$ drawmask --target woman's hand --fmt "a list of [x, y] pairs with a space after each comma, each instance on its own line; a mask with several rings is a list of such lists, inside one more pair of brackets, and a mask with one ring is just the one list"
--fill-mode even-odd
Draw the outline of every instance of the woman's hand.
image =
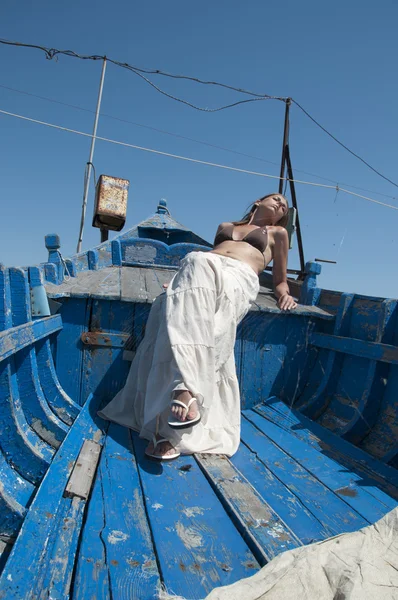
[[284, 293], [279, 297], [278, 301], [278, 305], [281, 310], [289, 310], [293, 309], [297, 307], [297, 304], [291, 295], [287, 293]]

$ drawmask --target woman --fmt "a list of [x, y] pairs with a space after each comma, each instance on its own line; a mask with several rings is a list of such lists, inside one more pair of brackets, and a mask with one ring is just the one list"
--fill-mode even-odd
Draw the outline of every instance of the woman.
[[172, 460], [182, 454], [190, 454], [195, 452], [220, 453], [232, 456], [240, 444], [240, 398], [234, 359], [234, 346], [237, 326], [249, 309], [250, 303], [256, 299], [259, 289], [258, 276], [272, 260], [274, 288], [280, 310], [293, 310], [297, 305], [290, 295], [286, 277], [288, 246], [288, 237], [286, 229], [288, 206], [287, 200], [280, 194], [271, 194], [257, 200], [241, 221], [221, 224], [217, 230], [213, 250], [206, 252], [191, 252], [181, 262], [181, 266], [164, 293], [156, 299], [152, 306], [143, 340], [133, 361], [125, 387], [116, 396], [99, 414], [103, 418], [131, 428], [139, 432], [141, 437], [151, 440], [145, 452], [147, 456], [159, 460]]

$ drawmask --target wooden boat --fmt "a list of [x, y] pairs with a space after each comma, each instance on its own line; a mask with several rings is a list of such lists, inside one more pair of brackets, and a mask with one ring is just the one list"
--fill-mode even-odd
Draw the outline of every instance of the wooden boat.
[[142, 337], [151, 304], [174, 274], [182, 256], [195, 249], [207, 250], [211, 245], [173, 219], [162, 201], [153, 216], [113, 240], [63, 261], [57, 235], [46, 236], [49, 262], [30, 268], [0, 268], [0, 521], [1, 557], [0, 598], [157, 599], [160, 587], [187, 598], [204, 598], [214, 587], [229, 584], [252, 574], [276, 556], [288, 550], [346, 532], [352, 532], [378, 520], [397, 506], [398, 492], [398, 301], [324, 290], [317, 287], [318, 262], [307, 263], [305, 280], [290, 282], [292, 293], [301, 300], [296, 312], [282, 315], [272, 294], [270, 275], [262, 273], [260, 294], [237, 331], [236, 356], [242, 399], [241, 446], [231, 459], [218, 455], [183, 456], [165, 465], [144, 459], [145, 441], [127, 429], [103, 421], [95, 415], [99, 405], [110, 400], [123, 385], [135, 350]]

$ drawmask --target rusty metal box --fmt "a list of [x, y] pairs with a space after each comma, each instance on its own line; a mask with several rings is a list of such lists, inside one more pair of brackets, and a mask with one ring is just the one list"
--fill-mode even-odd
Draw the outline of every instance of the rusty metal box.
[[130, 181], [105, 175], [100, 175], [97, 184], [96, 189], [93, 220], [92, 225], [101, 229], [107, 229], [116, 231], [120, 231], [124, 226], [126, 219], [129, 182]]

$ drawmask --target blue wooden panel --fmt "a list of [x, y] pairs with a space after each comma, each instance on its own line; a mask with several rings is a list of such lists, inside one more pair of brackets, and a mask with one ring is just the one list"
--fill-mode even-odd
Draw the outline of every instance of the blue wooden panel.
[[241, 443], [238, 451], [230, 460], [264, 499], [274, 510], [299, 539], [303, 545], [312, 543], [329, 537], [330, 533], [310, 511], [304, 507], [298, 497], [294, 494], [273, 475], [264, 463], [258, 459], [256, 453], [250, 449], [250, 439], [242, 438], [243, 443]]
[[280, 517], [234, 465], [223, 455], [202, 454], [195, 456], [197, 460], [231, 519], [246, 542], [261, 566], [263, 566], [279, 554], [297, 547], [301, 545], [300, 541]]
[[[65, 424], [56, 417], [49, 407], [40, 386], [37, 367], [35, 350], [33, 346], [26, 347], [26, 344], [16, 355], [14, 359], [19, 392], [19, 398], [27, 421], [30, 426], [42, 439], [55, 448], [59, 447], [68, 430]], [[31, 316], [28, 279], [26, 273], [20, 269], [10, 269], [10, 283], [12, 318], [14, 328], [32, 320]], [[26, 341], [25, 339], [18, 345], [21, 346]]]
[[48, 545], [57, 526], [58, 512], [64, 510], [69, 501], [63, 494], [67, 481], [80, 450], [84, 439], [91, 439], [103, 444], [103, 435], [97, 423], [99, 420], [93, 419], [91, 415], [96, 413], [100, 400], [96, 398], [91, 398], [79, 414], [64, 443], [57, 453], [41, 484], [40, 488], [33, 501], [20, 533], [0, 579], [0, 598], [16, 600], [30, 599], [32, 590], [38, 580], [42, 580], [47, 570], [47, 551], [52, 547]]
[[151, 600], [156, 597], [160, 580], [151, 539], [150, 529], [146, 519], [145, 506], [130, 435], [127, 429], [111, 424], [102, 454], [98, 475], [99, 483], [90, 502], [77, 565], [74, 599], [107, 598], [108, 586], [113, 598], [136, 598], [142, 600]]
[[307, 344], [308, 336], [315, 326], [315, 321], [307, 317], [259, 312], [251, 312], [244, 319], [239, 330], [239, 342], [241, 349], [241, 357], [238, 363], [242, 404], [242, 408], [249, 408], [270, 395], [277, 394], [293, 403], [296, 396], [300, 394], [305, 384], [307, 373], [311, 365]]
[[[357, 530], [367, 525], [367, 521], [332, 492], [265, 435], [255, 426], [244, 417], [242, 421], [242, 437], [250, 440], [250, 447], [266, 465], [275, 476], [289, 489], [298, 496], [303, 505], [317, 517], [324, 527], [328, 529], [331, 535]], [[284, 432], [281, 431], [281, 438]]]
[[12, 538], [16, 536], [26, 512], [26, 508], [36, 488], [29, 482], [19, 477], [7, 462], [0, 448], [0, 478], [1, 482], [0, 491], [0, 536]]
[[36, 353], [34, 348], [25, 348], [18, 353], [14, 358], [19, 392], [19, 397], [24, 415], [30, 427], [46, 442], [54, 448], [58, 448], [68, 432], [69, 427], [53, 413], [48, 404], [40, 384], [39, 375], [36, 360]]
[[80, 406], [73, 401], [65, 392], [60, 384], [54, 367], [53, 358], [51, 351], [50, 340], [40, 340], [36, 345], [36, 353], [40, 384], [46, 399], [53, 412], [67, 425], [71, 425], [78, 414], [80, 410]]
[[63, 300], [60, 312], [63, 324], [63, 328], [57, 336], [56, 349], [56, 369], [60, 384], [68, 396], [74, 400], [77, 404], [81, 405], [85, 402], [87, 395], [82, 396], [81, 391], [82, 377], [83, 351], [83, 345], [81, 341], [81, 334], [88, 330], [89, 312], [91, 304], [87, 299], [68, 299]]
[[347, 334], [348, 337], [362, 339], [368, 341], [374, 341], [377, 333], [378, 321], [382, 301], [379, 297], [378, 299], [356, 295], [352, 305], [352, 310], [349, 331]]
[[241, 404], [243, 408], [248, 408], [271, 394], [271, 390], [282, 388], [283, 376], [282, 370], [286, 352], [285, 340], [287, 320], [281, 316], [269, 315], [265, 313], [249, 313], [245, 318], [242, 324], [242, 354], [240, 370], [241, 380]]
[[12, 357], [0, 363], [0, 410], [2, 417], [0, 421], [0, 443], [2, 451], [7, 460], [23, 478], [36, 484], [40, 481], [47, 469], [55, 452], [29, 427], [20, 403], [17, 379], [13, 358]]
[[[293, 434], [307, 443], [312, 445], [321, 452], [327, 452], [329, 457], [336, 458], [344, 467], [357, 472], [364, 480], [362, 487], [391, 509], [395, 507], [397, 503], [390, 498], [398, 498], [398, 473], [392, 468], [387, 466], [367, 453], [314, 422], [295, 410], [291, 410], [277, 398], [270, 398], [264, 407], [260, 405], [255, 409], [264, 413], [281, 427], [285, 428]], [[269, 412], [269, 408], [273, 410], [273, 415]]]
[[[318, 418], [327, 408], [335, 393], [344, 359], [344, 355], [330, 351], [327, 359], [324, 372], [322, 378], [316, 391], [311, 394], [306, 393], [298, 400], [297, 405], [300, 411], [314, 419]], [[334, 335], [346, 335], [349, 330], [354, 296], [351, 294], [342, 294], [340, 298], [340, 303], [334, 326]]]
[[167, 591], [193, 600], [205, 597], [214, 587], [229, 584], [254, 573], [259, 567], [258, 563], [228, 517], [212, 489], [192, 456], [183, 456], [170, 463], [159, 464], [144, 457], [144, 448], [148, 443], [133, 433], [133, 441], [146, 504], [146, 508], [162, 576]]
[[[0, 410], [2, 417], [0, 421], [0, 449], [7, 462], [14, 467], [19, 474], [32, 483], [37, 483], [43, 476], [53, 456], [53, 451], [29, 428], [20, 404], [13, 356], [0, 362]], [[8, 329], [12, 327], [11, 295], [9, 275], [9, 270], [1, 266], [0, 271], [0, 324], [2, 329]]]
[[36, 321], [23, 324], [19, 326], [7, 330], [0, 333], [0, 362], [15, 353], [41, 339], [46, 338], [52, 334], [62, 329], [62, 319], [58, 314], [54, 316], [36, 320]]
[[113, 260], [114, 265], [120, 264], [120, 257], [123, 264], [137, 266], [144, 264], [162, 266], [179, 266], [181, 259], [190, 252], [195, 251], [210, 251], [209, 247], [199, 245], [190, 243], [177, 243], [170, 245], [166, 244], [161, 241], [156, 241], [152, 239], [136, 238], [131, 238], [127, 240], [115, 240], [112, 242]]
[[[62, 508], [57, 515], [58, 519], [58, 526], [53, 528], [55, 534], [51, 544], [51, 552], [47, 551], [47, 563], [42, 570], [44, 577], [38, 577], [35, 582], [35, 594], [42, 598], [47, 597], [55, 600], [69, 600], [74, 566], [86, 502], [77, 496], [72, 499], [68, 498], [62, 498]], [[47, 548], [49, 551], [49, 544]]]
[[396, 445], [398, 440], [398, 418], [397, 401], [398, 379], [398, 366], [391, 365], [381, 382], [384, 388], [378, 412], [377, 419], [368, 435], [363, 440], [360, 444], [361, 448], [376, 457], [382, 459], [391, 452]]
[[109, 585], [109, 574], [106, 556], [106, 550], [101, 533], [104, 528], [106, 523], [105, 518], [103, 488], [102, 483], [101, 466], [97, 469], [97, 473], [90, 499], [76, 562], [76, 571], [74, 581], [74, 592], [72, 596], [73, 600], [85, 600], [89, 598], [97, 600], [111, 600]]
[[[121, 349], [110, 346], [89, 346], [85, 345], [83, 373], [83, 395], [92, 391], [110, 399], [115, 395], [124, 384], [128, 374], [130, 363], [123, 360], [123, 353]], [[134, 305], [129, 303], [101, 300], [93, 300], [89, 328], [90, 332], [99, 332], [103, 335], [107, 333], [114, 334], [124, 333], [131, 330], [134, 310]]]
[[[369, 359], [367, 367], [367, 373], [363, 379], [359, 378], [357, 373], [348, 370], [346, 377], [356, 381], [360, 381], [363, 383], [358, 386], [361, 391], [358, 404], [354, 413], [347, 423], [345, 427], [341, 427], [337, 431], [341, 436], [353, 443], [357, 444], [371, 431], [377, 420], [380, 413], [380, 408], [388, 378], [389, 364]], [[397, 301], [393, 300], [384, 300], [379, 307], [378, 322], [374, 342], [389, 344], [393, 341], [393, 337], [394, 313], [396, 313]]]
[[266, 419], [263, 412], [245, 411], [245, 417], [249, 420], [282, 449], [287, 454], [310, 473], [314, 475], [319, 481], [336, 494], [343, 498], [345, 502], [371, 524], [385, 515], [390, 510], [379, 502], [362, 487], [363, 479], [347, 469], [342, 470], [342, 466], [335, 457], [329, 457], [325, 451], [320, 451], [300, 440], [289, 431], [282, 429], [277, 425]]

